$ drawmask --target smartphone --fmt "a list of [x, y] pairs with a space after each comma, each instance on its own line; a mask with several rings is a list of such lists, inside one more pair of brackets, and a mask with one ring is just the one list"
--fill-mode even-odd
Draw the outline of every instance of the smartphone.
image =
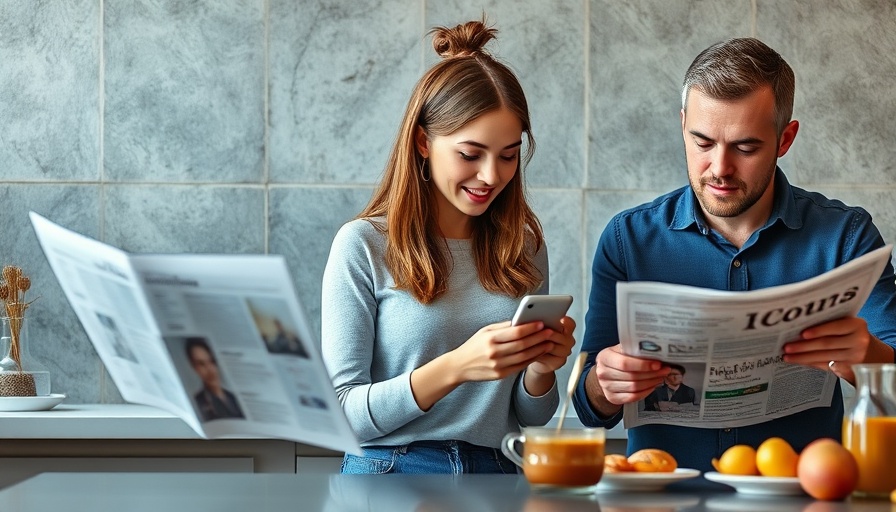
[[552, 295], [528, 295], [523, 297], [513, 318], [511, 324], [515, 326], [536, 321], [542, 321], [546, 327], [558, 331], [562, 331], [562, 327], [560, 321], [566, 314], [573, 301], [573, 297], [569, 295], [550, 294]]

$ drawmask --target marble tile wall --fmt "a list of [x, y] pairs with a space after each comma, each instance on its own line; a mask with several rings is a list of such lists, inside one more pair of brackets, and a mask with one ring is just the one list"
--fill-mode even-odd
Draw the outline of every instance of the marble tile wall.
[[432, 25], [451, 25], [487, 14], [501, 32], [490, 49], [518, 72], [531, 106], [538, 152], [526, 171], [531, 197], [546, 230], [550, 250], [553, 290], [575, 295], [573, 317], [583, 323], [591, 257], [598, 234], [613, 213], [686, 183], [678, 113], [680, 78], [695, 55], [709, 44], [727, 37], [753, 35], [764, 39], [789, 59], [797, 74], [796, 118], [803, 123], [796, 145], [780, 163], [793, 182], [865, 206], [876, 217], [887, 240], [896, 240], [896, 170], [892, 150], [896, 135], [896, 4], [891, 0], [634, 0], [588, 0], [553, 2], [538, 0], [318, 0], [37, 0], [0, 2], [0, 262], [22, 264], [33, 277], [37, 300], [31, 308], [33, 352], [54, 371], [53, 391], [68, 393], [70, 403], [122, 401], [50, 271], [27, 220], [32, 209], [67, 227], [134, 252], [278, 253], [286, 256], [315, 333], [319, 331], [320, 279], [334, 231], [364, 205], [379, 175], [414, 81], [436, 60], [425, 34]]

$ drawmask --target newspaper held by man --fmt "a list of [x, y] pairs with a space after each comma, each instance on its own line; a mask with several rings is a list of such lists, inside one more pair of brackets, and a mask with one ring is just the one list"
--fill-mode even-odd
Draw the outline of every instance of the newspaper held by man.
[[31, 211], [31, 221], [44, 252], [64, 292], [106, 368], [126, 401], [162, 408], [183, 419], [202, 438], [275, 438], [291, 440], [360, 455], [360, 446], [337, 399], [283, 258], [270, 255], [130, 254], [57, 225]]
[[801, 331], [813, 325], [858, 313], [880, 277], [894, 247], [890, 244], [813, 278], [800, 282], [752, 291], [734, 292], [654, 282], [617, 282], [617, 318], [622, 349], [630, 355], [661, 360], [672, 367], [668, 381], [643, 400], [625, 405], [623, 420], [626, 428], [653, 423], [709, 428], [738, 427], [763, 422], [815, 407], [830, 406], [838, 377], [832, 372], [783, 362], [783, 345], [798, 339]]

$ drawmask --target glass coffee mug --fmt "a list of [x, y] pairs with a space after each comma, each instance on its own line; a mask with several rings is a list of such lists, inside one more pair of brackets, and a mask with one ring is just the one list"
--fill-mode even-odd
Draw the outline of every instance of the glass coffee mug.
[[[511, 460], [521, 467], [528, 482], [536, 487], [586, 488], [596, 485], [603, 475], [606, 432], [604, 428], [560, 429], [545, 427], [524, 427], [521, 433], [510, 433], [505, 436], [502, 443], [502, 452]], [[522, 455], [517, 449], [522, 445]]]

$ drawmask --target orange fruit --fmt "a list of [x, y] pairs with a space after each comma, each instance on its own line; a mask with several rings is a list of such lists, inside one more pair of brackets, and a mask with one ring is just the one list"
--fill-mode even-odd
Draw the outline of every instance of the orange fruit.
[[712, 466], [720, 473], [738, 475], [758, 475], [759, 473], [756, 464], [756, 450], [750, 446], [741, 444], [733, 446], [726, 450], [719, 459], [712, 459]]
[[777, 477], [797, 477], [797, 467], [799, 456], [787, 441], [779, 437], [771, 437], [760, 444], [756, 452], [756, 466], [760, 474], [764, 476]]

